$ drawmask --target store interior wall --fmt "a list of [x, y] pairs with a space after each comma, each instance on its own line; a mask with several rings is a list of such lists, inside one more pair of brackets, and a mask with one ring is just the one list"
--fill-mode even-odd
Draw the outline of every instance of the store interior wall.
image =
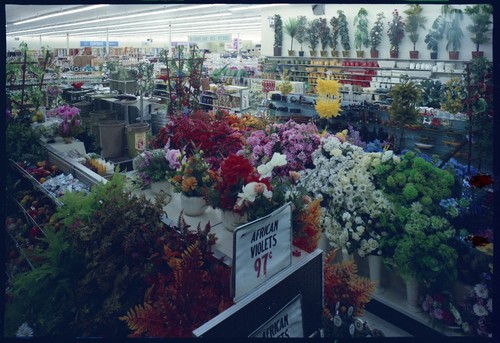
[[[337, 10], [343, 10], [347, 18], [349, 25], [349, 32], [351, 40], [351, 56], [355, 56], [354, 39], [354, 35], [355, 29], [353, 23], [354, 18], [361, 7], [364, 7], [368, 11], [369, 29], [371, 29], [376, 19], [377, 13], [384, 12], [385, 17], [384, 28], [385, 33], [382, 37], [382, 41], [378, 49], [380, 58], [389, 58], [390, 43], [387, 35], [388, 23], [392, 18], [392, 12], [396, 8], [404, 20], [406, 16], [403, 11], [407, 9], [409, 5], [401, 4], [325, 4], [325, 15], [313, 15], [312, 4], [295, 4], [290, 6], [266, 9], [262, 11], [262, 55], [273, 56], [274, 29], [270, 27], [268, 18], [277, 14], [281, 15], [281, 18], [284, 24], [288, 18], [303, 15], [307, 17], [308, 21], [318, 18], [327, 18], [329, 24], [331, 16], [338, 16]], [[419, 40], [415, 48], [421, 52], [421, 58], [429, 58], [429, 52], [424, 41], [425, 36], [440, 13], [442, 4], [422, 4], [423, 11], [422, 13], [427, 19], [425, 26], [426, 30], [421, 30]], [[464, 36], [461, 42], [461, 49], [463, 58], [469, 58], [471, 51], [477, 50], [470, 38], [470, 34], [466, 27], [472, 23], [470, 18], [464, 13], [462, 24], [462, 28]], [[413, 46], [406, 33], [399, 48], [400, 54], [400, 58], [409, 58], [408, 51], [413, 50]], [[287, 51], [290, 47], [291, 39], [284, 30], [283, 37], [282, 55], [287, 55]], [[446, 40], [444, 37], [439, 47], [438, 54], [438, 58], [447, 59], [448, 55], [446, 48]], [[492, 43], [481, 45], [480, 49], [485, 51], [485, 57], [492, 58]], [[303, 49], [305, 52], [305, 56], [309, 56], [309, 50], [308, 43], [303, 43]], [[299, 51], [301, 46], [294, 39], [294, 50]], [[466, 5], [452, 5], [456, 8], [465, 9]], [[342, 50], [339, 40], [338, 50]], [[370, 48], [363, 48], [368, 52]], [[320, 51], [320, 45], [316, 48]]]

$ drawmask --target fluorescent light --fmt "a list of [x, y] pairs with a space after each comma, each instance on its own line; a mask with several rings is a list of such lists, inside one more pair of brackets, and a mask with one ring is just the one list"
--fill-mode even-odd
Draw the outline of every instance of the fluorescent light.
[[89, 6], [71, 10], [54, 13], [33, 18], [13, 23], [13, 25], [19, 25], [32, 22], [50, 18], [63, 15], [72, 14], [85, 11], [96, 9], [101, 7], [108, 6], [107, 4], [103, 5], [97, 5]]
[[234, 8], [229, 8], [229, 11], [233, 11], [250, 10], [260, 8], [272, 7], [277, 6], [287, 6], [290, 4], [267, 4], [265, 5], [256, 5], [246, 6]]

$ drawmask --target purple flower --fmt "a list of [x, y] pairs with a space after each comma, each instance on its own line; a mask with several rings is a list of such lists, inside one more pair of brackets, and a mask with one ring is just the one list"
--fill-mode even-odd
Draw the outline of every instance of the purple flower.
[[169, 149], [167, 152], [165, 157], [169, 164], [169, 167], [172, 169], [176, 169], [180, 168], [181, 165], [179, 160], [179, 156], [181, 156], [181, 154], [180, 150], [176, 149]]

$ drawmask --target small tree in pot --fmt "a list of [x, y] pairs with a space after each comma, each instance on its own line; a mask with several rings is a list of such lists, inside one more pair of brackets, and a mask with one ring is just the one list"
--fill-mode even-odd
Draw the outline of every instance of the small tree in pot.
[[331, 30], [330, 32], [329, 45], [332, 50], [331, 51], [332, 57], [338, 57], [338, 53], [337, 49], [339, 32], [339, 21], [337, 17], [333, 16], [330, 20]]
[[455, 60], [459, 59], [459, 50], [461, 46], [461, 40], [463, 37], [463, 32], [461, 27], [461, 23], [463, 19], [463, 10], [455, 8], [450, 5], [443, 5], [442, 10], [442, 14], [445, 19], [445, 34], [448, 41], [445, 49], [449, 52], [449, 58]]
[[297, 19], [298, 24], [297, 25], [297, 30], [295, 38], [300, 45], [301, 47], [299, 52], [299, 56], [304, 56], [303, 45], [303, 43], [307, 41], [307, 18], [304, 16], [298, 16]]
[[317, 54], [316, 48], [319, 42], [319, 37], [320, 23], [319, 19], [314, 19], [314, 20], [308, 23], [307, 31], [310, 51], [310, 55], [314, 58]]
[[370, 43], [369, 33], [368, 28], [368, 13], [365, 8], [361, 7], [358, 12], [354, 19], [353, 23], [356, 28], [354, 36], [354, 44], [357, 51], [357, 57], [363, 57], [365, 51], [361, 50], [363, 46], [365, 47], [369, 47]]
[[390, 42], [391, 46], [390, 47], [390, 52], [391, 58], [397, 58], [399, 51], [399, 46], [404, 36], [404, 23], [396, 8], [392, 13], [392, 21], [389, 22], [389, 28], [387, 32]]
[[274, 17], [274, 56], [281, 56], [281, 52], [283, 39], [283, 25], [282, 20], [280, 15], [276, 14]]
[[330, 38], [330, 28], [328, 27], [328, 23], [326, 18], [319, 18], [319, 37], [321, 44], [321, 52], [320, 52], [322, 57], [326, 57], [327, 55], [327, 50], [326, 50], [328, 46]]
[[288, 52], [289, 56], [293, 56], [295, 55], [295, 51], [293, 49], [293, 45], [294, 37], [296, 36], [298, 28], [298, 19], [296, 18], [291, 17], [285, 22], [284, 27], [285, 31], [291, 38], [291, 48]]
[[373, 27], [370, 31], [370, 40], [371, 48], [370, 52], [372, 58], [378, 58], [378, 49], [377, 49], [381, 42], [382, 36], [382, 32], [384, 28], [383, 20], [385, 19], [384, 13], [382, 12], [381, 12], [377, 14], [377, 18]]
[[479, 57], [484, 55], [484, 51], [479, 51], [479, 45], [486, 43], [491, 39], [486, 35], [491, 31], [490, 26], [492, 24], [491, 17], [493, 10], [492, 6], [489, 4], [477, 4], [473, 6], [467, 6], [465, 9], [465, 13], [469, 16], [472, 21], [472, 25], [467, 26], [467, 30], [472, 34], [471, 37], [472, 42], [476, 45], [476, 51], [472, 51], [472, 57]]
[[343, 11], [338, 9], [337, 14], [338, 12], [339, 28], [339, 33], [343, 50], [343, 56], [345, 57], [349, 57], [350, 51], [350, 41], [348, 24], [347, 19]]
[[423, 41], [427, 44], [427, 48], [431, 51], [430, 55], [431, 59], [437, 59], [437, 54], [439, 46], [439, 41], [443, 38], [445, 26], [444, 18], [440, 15], [434, 21], [431, 28]]
[[419, 39], [419, 34], [418, 32], [420, 28], [425, 29], [424, 23], [428, 20], [426, 17], [422, 15], [423, 8], [418, 4], [412, 4], [408, 9], [403, 12], [407, 15], [405, 23], [405, 30], [408, 34], [409, 38], [413, 45], [413, 49], [410, 53], [410, 59], [418, 59], [418, 52], [416, 49], [416, 44]]

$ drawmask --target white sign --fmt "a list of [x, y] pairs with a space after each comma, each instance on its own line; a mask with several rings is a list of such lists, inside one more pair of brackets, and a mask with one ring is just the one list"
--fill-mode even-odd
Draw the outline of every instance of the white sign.
[[231, 42], [232, 38], [232, 34], [220, 34], [216, 35], [189, 35], [187, 40], [191, 43], [215, 42]]
[[267, 338], [304, 338], [302, 312], [302, 296], [299, 294], [283, 308], [263, 325], [248, 337]]
[[235, 229], [233, 239], [233, 250], [232, 289], [235, 302], [251, 291], [282, 270], [291, 265], [292, 234], [291, 215], [291, 205], [287, 204], [266, 216], [241, 226]]

